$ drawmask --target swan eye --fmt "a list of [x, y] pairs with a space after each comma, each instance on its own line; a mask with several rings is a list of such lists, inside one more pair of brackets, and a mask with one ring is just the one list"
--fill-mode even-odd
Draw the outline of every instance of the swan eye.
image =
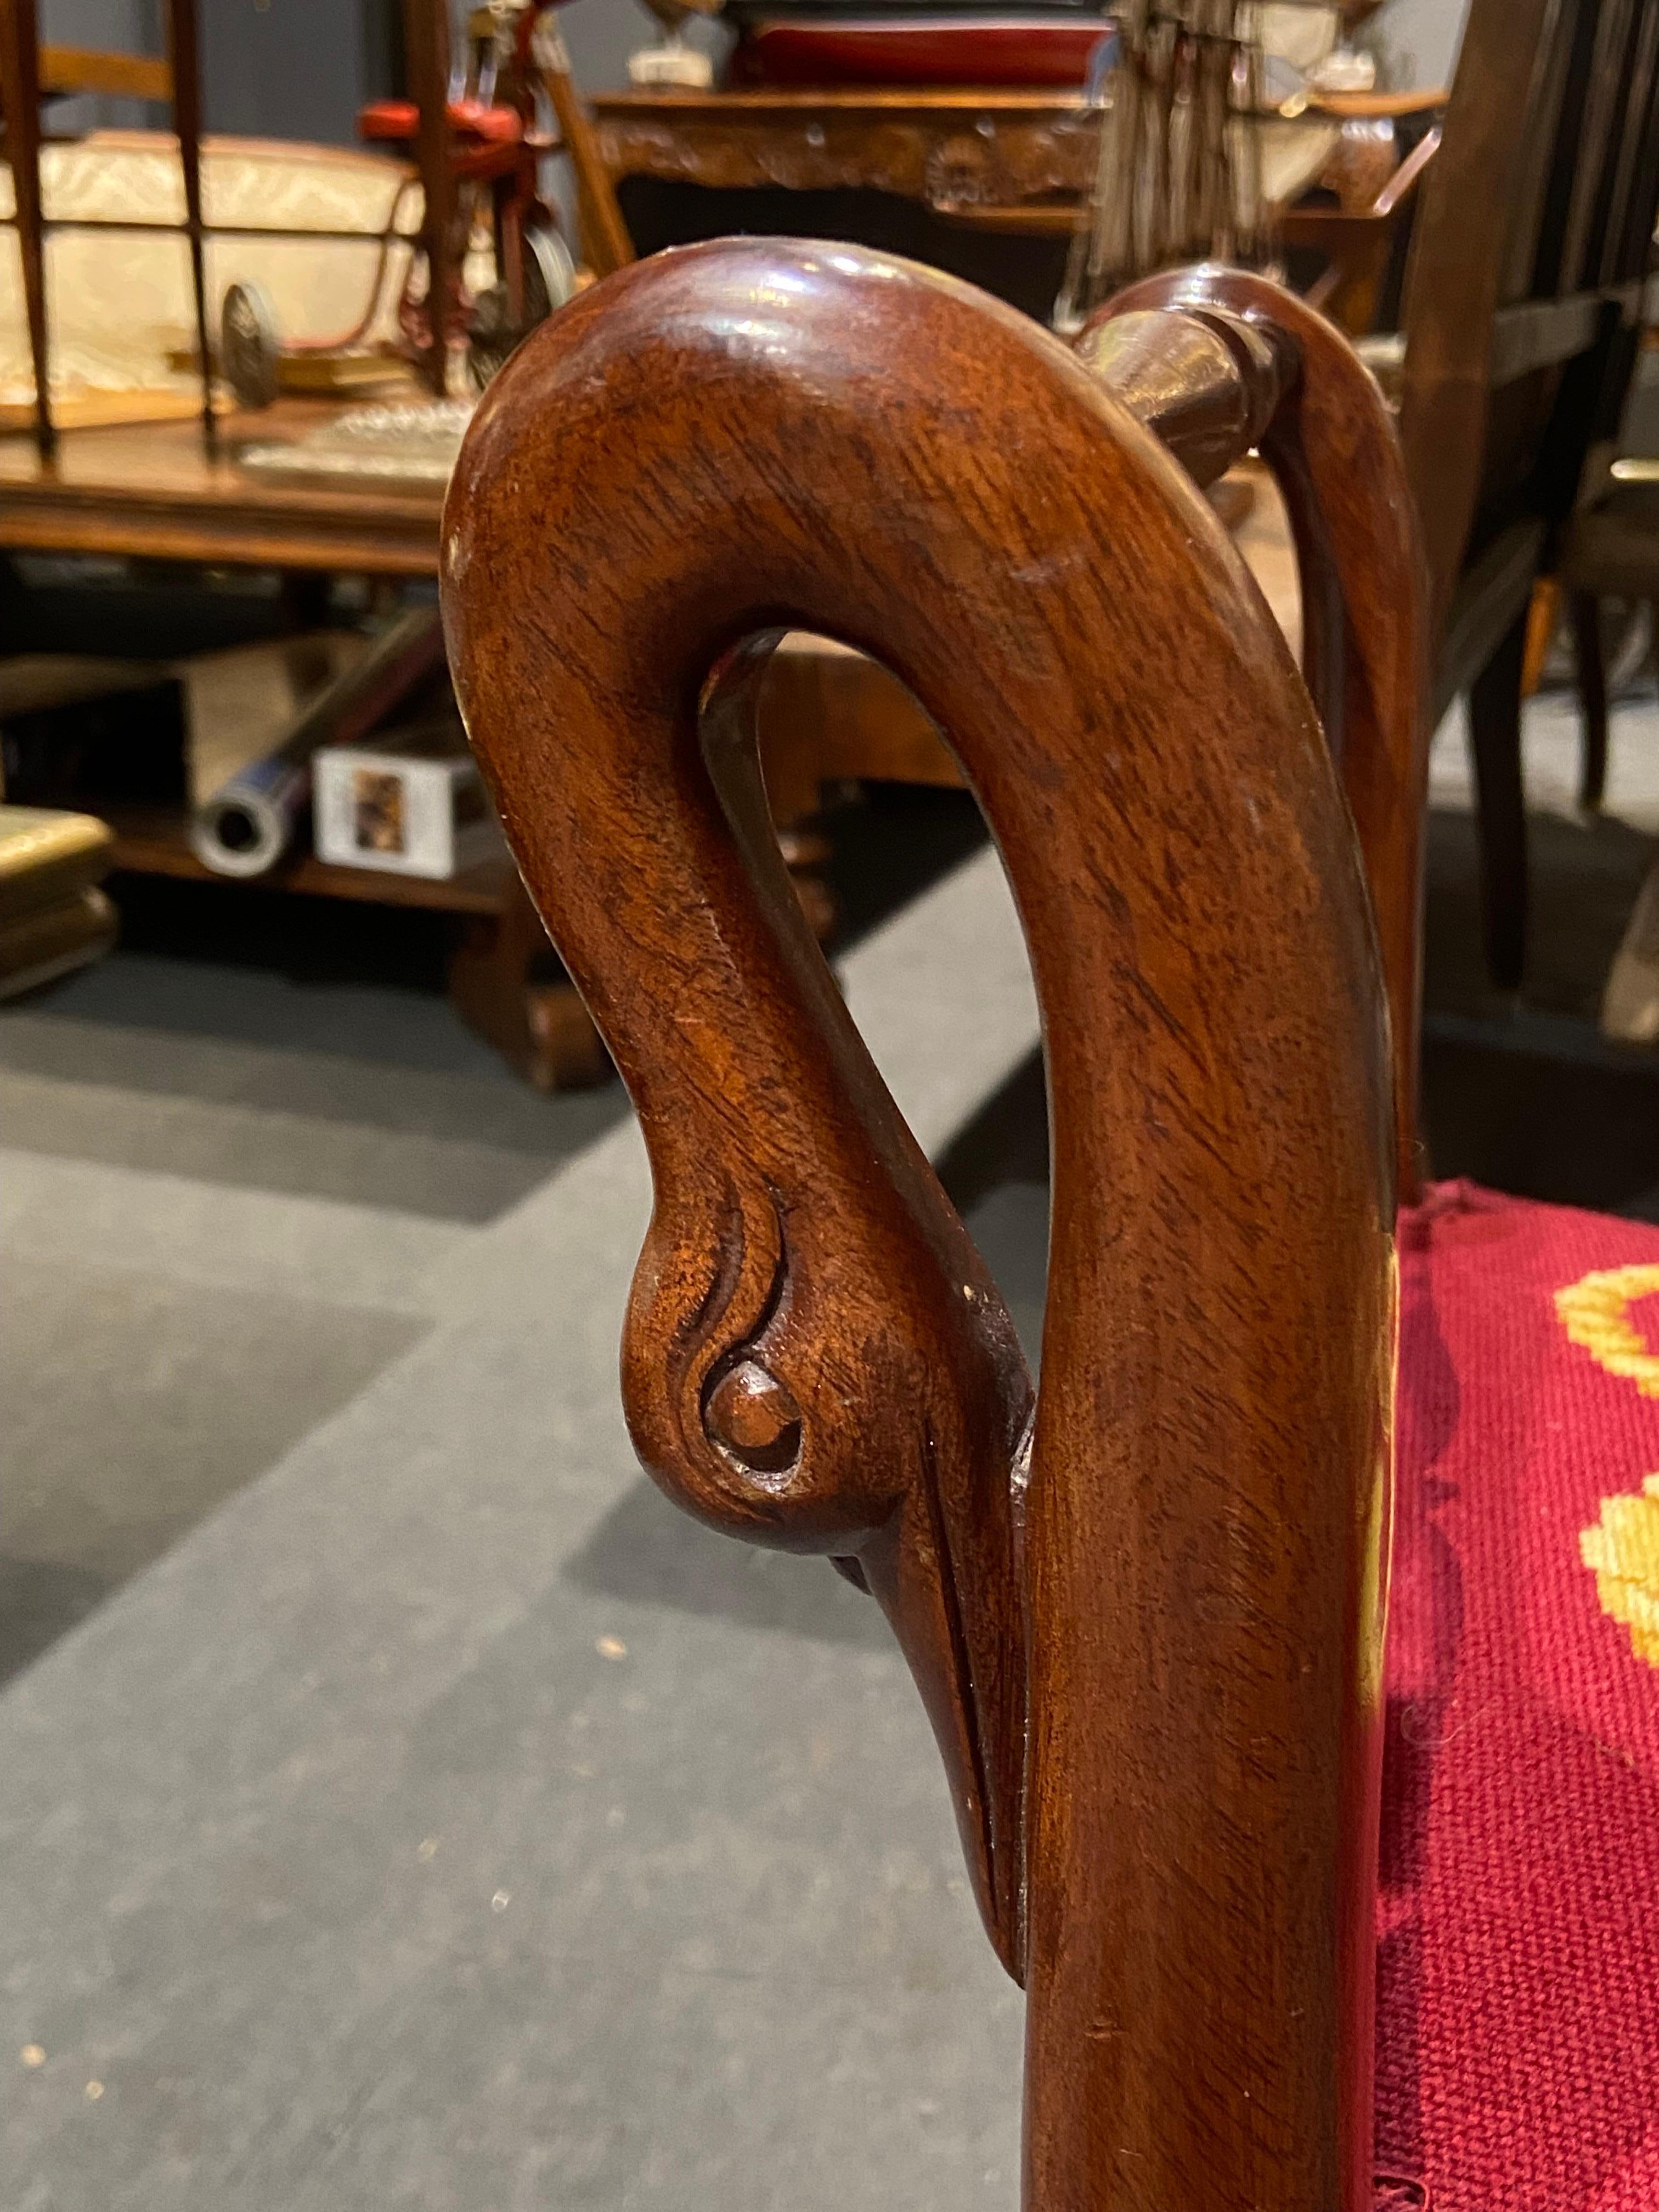
[[798, 1406], [787, 1387], [755, 1358], [744, 1358], [720, 1374], [706, 1395], [703, 1413], [705, 1430], [713, 1443], [752, 1472], [775, 1474], [786, 1471], [798, 1459], [801, 1441], [801, 1418]]

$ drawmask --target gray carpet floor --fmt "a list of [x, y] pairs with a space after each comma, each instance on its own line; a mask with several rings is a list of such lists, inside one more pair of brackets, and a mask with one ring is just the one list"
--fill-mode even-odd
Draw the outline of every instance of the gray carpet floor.
[[[1015, 2203], [1021, 2007], [975, 1928], [934, 1754], [911, 1687], [872, 1608], [823, 1565], [735, 1547], [674, 1514], [636, 1471], [617, 1403], [617, 1321], [649, 1200], [644, 1157], [618, 1092], [538, 1100], [460, 1030], [430, 990], [138, 950], [0, 1018], [0, 2201], [9, 2212], [957, 2212]], [[1478, 972], [1467, 782], [1455, 728], [1437, 750], [1431, 910], [1430, 1121], [1447, 1170], [1492, 1174], [1504, 1146], [1554, 1195], [1587, 1170], [1559, 1100], [1622, 1085], [1622, 1150], [1601, 1141], [1596, 1173], [1638, 1211], [1659, 1184], [1658, 1059], [1601, 1048], [1588, 1015], [1659, 825], [1659, 713], [1620, 712], [1610, 817], [1586, 828], [1571, 812], [1571, 717], [1545, 702], [1528, 728], [1540, 867], [1535, 983], [1522, 1006], [1493, 1001]], [[945, 1169], [1034, 1349], [1042, 1310], [1046, 1199], [1041, 1076], [1024, 951], [994, 859], [981, 850], [857, 945], [842, 963], [850, 1002], [913, 1124]]]
[[[444, 1008], [296, 997], [286, 1027], [256, 997], [278, 982], [173, 975], [135, 955], [0, 1023], [6, 1686], [0, 1693], [0, 2195], [17, 2212], [517, 2207], [952, 2208], [1013, 2201], [1021, 2013], [976, 1929], [927, 1726], [872, 1608], [819, 1563], [749, 1553], [684, 1522], [639, 1476], [615, 1387], [617, 1319], [649, 1200], [643, 1152], [617, 1097], [536, 1102], [450, 1029]], [[848, 997], [924, 1140], [940, 1149], [1030, 1052], [1036, 1028], [1023, 952], [994, 859], [982, 852], [847, 957]]]

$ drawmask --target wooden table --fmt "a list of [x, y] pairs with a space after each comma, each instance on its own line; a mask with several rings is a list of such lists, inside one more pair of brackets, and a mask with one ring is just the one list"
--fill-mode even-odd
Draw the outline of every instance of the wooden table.
[[[441, 503], [436, 494], [339, 489], [270, 482], [235, 466], [239, 442], [302, 434], [333, 411], [326, 402], [286, 401], [258, 414], [225, 417], [217, 454], [210, 457], [193, 422], [65, 431], [50, 462], [21, 432], [0, 437], [0, 548], [404, 577], [435, 576]], [[545, 936], [509, 860], [486, 863], [452, 879], [434, 881], [336, 866], [301, 852], [252, 883], [258, 889], [445, 912], [457, 915], [461, 934], [448, 969], [451, 996], [459, 1015], [540, 1089], [592, 1081], [606, 1062], [570, 985], [551, 975]], [[808, 914], [823, 930], [834, 920], [817, 871], [823, 852], [800, 827], [819, 810], [824, 788], [843, 780], [959, 786], [960, 771], [932, 723], [897, 679], [861, 655], [829, 641], [794, 635], [775, 653], [763, 696], [761, 740], [771, 806]], [[118, 868], [239, 888], [204, 868], [189, 847], [184, 811], [114, 810]], [[1241, 544], [1288, 624], [1294, 622], [1294, 587], [1274, 512], [1258, 501], [1255, 521], [1240, 527]]]
[[336, 488], [276, 483], [237, 467], [238, 446], [301, 435], [340, 411], [334, 403], [286, 399], [258, 414], [222, 416], [217, 451], [210, 454], [198, 419], [64, 431], [55, 457], [46, 460], [25, 434], [0, 435], [0, 548], [111, 555], [314, 571], [341, 571], [405, 577], [434, 574], [441, 496], [434, 492]]
[[1068, 239], [1096, 167], [1097, 119], [1076, 93], [1000, 89], [695, 92], [637, 88], [594, 100], [599, 149], [641, 252], [741, 229], [843, 238], [942, 268], [1046, 320], [1063, 277]]
[[603, 158], [614, 179], [640, 176], [716, 188], [775, 187], [799, 191], [870, 188], [921, 202], [938, 216], [990, 227], [1045, 206], [1064, 210], [1067, 220], [1094, 176], [1098, 122], [1078, 93], [974, 89], [901, 91], [862, 88], [846, 91], [766, 90], [729, 92], [639, 89], [599, 95], [592, 101]]
[[[64, 431], [49, 461], [24, 432], [0, 436], [0, 548], [404, 578], [435, 576], [441, 499], [434, 490], [359, 489], [272, 482], [236, 466], [238, 444], [301, 434], [337, 410], [326, 402], [285, 401], [260, 414], [222, 417], [217, 452], [207, 452], [198, 421]], [[593, 1079], [606, 1065], [574, 990], [556, 975], [547, 941], [511, 862], [504, 857], [441, 881], [336, 866], [302, 852], [251, 882], [254, 889], [442, 912], [457, 917], [458, 938], [447, 975], [456, 1012], [541, 1089]], [[217, 884], [232, 894], [244, 885], [206, 870], [190, 848], [185, 810], [112, 810], [118, 870]]]
[[[263, 411], [222, 417], [217, 451], [207, 452], [198, 421], [64, 430], [48, 460], [25, 432], [0, 434], [0, 549], [408, 578], [435, 577], [442, 499], [437, 493], [275, 482], [237, 467], [239, 445], [302, 434], [338, 410], [329, 402], [288, 400]], [[448, 980], [456, 1011], [539, 1089], [591, 1082], [607, 1065], [574, 992], [554, 976], [544, 934], [509, 860], [485, 863], [451, 879], [432, 880], [337, 866], [301, 852], [250, 883], [254, 889], [454, 914], [461, 928]], [[856, 655], [795, 639], [784, 649], [764, 716], [768, 780], [807, 911], [825, 927], [832, 917], [812, 862], [816, 848], [794, 826], [817, 810], [823, 785], [845, 777], [954, 782], [956, 769], [921, 711], [887, 673]], [[118, 870], [241, 888], [241, 883], [207, 870], [190, 848], [185, 811], [112, 809]]]

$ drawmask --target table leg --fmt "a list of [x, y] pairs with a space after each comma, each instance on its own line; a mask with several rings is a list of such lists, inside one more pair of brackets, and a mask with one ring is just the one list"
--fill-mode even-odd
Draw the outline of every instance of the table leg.
[[517, 880], [500, 916], [471, 921], [449, 963], [450, 1000], [460, 1018], [493, 1046], [538, 1090], [547, 1091], [589, 1087], [607, 1079], [611, 1064], [579, 996], [568, 981], [548, 973], [556, 965], [539, 918]]

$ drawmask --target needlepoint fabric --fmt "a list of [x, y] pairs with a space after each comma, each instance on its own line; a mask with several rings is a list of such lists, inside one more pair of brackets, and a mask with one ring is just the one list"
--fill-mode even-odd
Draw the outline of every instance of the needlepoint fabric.
[[1378, 1947], [1377, 2205], [1435, 2212], [1659, 2212], [1659, 1230], [1445, 1184], [1401, 1219], [1401, 1336]]

